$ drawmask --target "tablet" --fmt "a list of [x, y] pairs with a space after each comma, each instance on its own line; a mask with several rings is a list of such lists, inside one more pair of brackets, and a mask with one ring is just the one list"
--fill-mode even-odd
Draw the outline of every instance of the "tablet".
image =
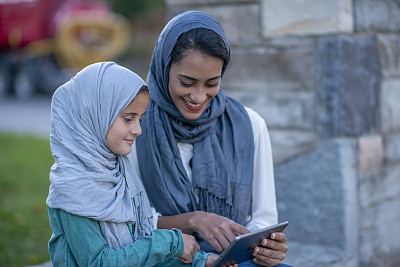
[[212, 267], [224, 267], [236, 263], [241, 263], [253, 259], [252, 251], [254, 247], [261, 245], [261, 239], [269, 238], [271, 233], [276, 232], [283, 232], [287, 227], [288, 221], [284, 222], [261, 229], [254, 232], [238, 236], [233, 240], [226, 250], [224, 250], [217, 260], [213, 263]]

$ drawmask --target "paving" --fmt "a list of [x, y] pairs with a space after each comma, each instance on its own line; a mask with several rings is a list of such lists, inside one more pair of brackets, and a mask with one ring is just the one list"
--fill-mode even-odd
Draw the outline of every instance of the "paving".
[[26, 134], [48, 138], [49, 138], [50, 129], [51, 101], [51, 96], [45, 95], [41, 95], [39, 96], [35, 96], [28, 100], [24, 101], [19, 100], [14, 97], [10, 96], [0, 100], [0, 132], [5, 133]]

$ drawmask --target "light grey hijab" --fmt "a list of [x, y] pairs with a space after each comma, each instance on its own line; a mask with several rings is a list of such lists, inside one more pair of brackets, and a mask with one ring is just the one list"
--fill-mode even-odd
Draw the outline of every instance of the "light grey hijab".
[[58, 88], [52, 97], [50, 143], [55, 162], [51, 169], [50, 176], [51, 183], [46, 204], [51, 208], [61, 209], [75, 215], [86, 217], [99, 221], [102, 233], [111, 248], [123, 247], [133, 243], [137, 239], [146, 235], [150, 235], [154, 227], [151, 209], [143, 186], [126, 157], [113, 154], [107, 146], [106, 137], [108, 130], [119, 113], [127, 107], [145, 83], [141, 78], [131, 71], [112, 62], [103, 62], [90, 65], [82, 70], [68, 82]]

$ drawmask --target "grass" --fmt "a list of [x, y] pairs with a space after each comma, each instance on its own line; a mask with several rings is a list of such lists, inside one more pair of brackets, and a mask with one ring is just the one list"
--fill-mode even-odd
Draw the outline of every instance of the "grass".
[[49, 260], [49, 256], [47, 248], [47, 243], [52, 233], [49, 223], [46, 203], [45, 203], [48, 192], [49, 182], [49, 172], [54, 160], [51, 154], [49, 140], [32, 137], [8, 134], [0, 134], [0, 266], [22, 266], [31, 265], [44, 262]]

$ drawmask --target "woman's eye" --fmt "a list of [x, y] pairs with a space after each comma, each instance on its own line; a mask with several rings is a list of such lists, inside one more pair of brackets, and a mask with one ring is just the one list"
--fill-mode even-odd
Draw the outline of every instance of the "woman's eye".
[[186, 83], [181, 80], [180, 81], [181, 85], [185, 87], [189, 87], [193, 85], [192, 83]]
[[213, 83], [215, 84], [206, 84], [206, 87], [211, 87], [209, 88], [214, 87], [218, 86], [218, 83]]
[[127, 122], [130, 122], [131, 120], [131, 118], [125, 118], [123, 119]]

